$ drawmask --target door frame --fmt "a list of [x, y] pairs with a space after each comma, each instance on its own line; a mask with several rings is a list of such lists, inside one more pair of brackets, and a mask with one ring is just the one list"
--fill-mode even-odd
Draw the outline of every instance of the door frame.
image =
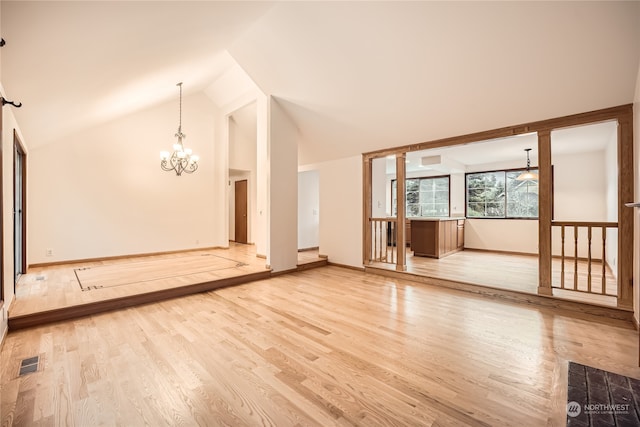
[[[26, 221], [27, 207], [26, 203], [27, 169], [27, 156], [26, 151], [15, 129], [13, 131], [13, 143], [14, 147], [13, 166], [14, 175], [13, 180], [13, 205], [14, 213], [13, 217], [14, 239], [14, 259], [16, 255], [17, 244], [15, 232], [16, 226], [16, 208], [15, 204], [16, 198], [17, 181], [16, 179], [18, 175], [17, 170], [17, 156], [21, 157], [20, 183], [21, 199], [21, 205], [19, 208], [21, 212], [21, 220], [20, 259], [20, 271], [14, 271], [14, 287], [18, 280], [20, 274], [26, 273], [27, 267], [26, 257], [27, 251], [27, 230]], [[16, 265], [14, 261], [14, 270]]]
[[[0, 310], [4, 304], [4, 228], [4, 194], [0, 192], [1, 196], [0, 197]], [[3, 133], [3, 121], [2, 106], [0, 106], [0, 189], [4, 188], [3, 185], [3, 139], [2, 137]]]
[[[249, 240], [248, 214], [249, 206], [249, 192], [248, 179], [235, 180], [234, 183], [234, 239], [236, 243], [248, 244]], [[244, 225], [244, 232], [245, 238], [243, 242], [239, 242], [238, 235], [237, 230], [238, 232], [238, 194], [237, 190], [239, 182], [244, 182], [245, 188], [245, 196], [244, 201], [245, 209], [245, 213], [243, 221]]]

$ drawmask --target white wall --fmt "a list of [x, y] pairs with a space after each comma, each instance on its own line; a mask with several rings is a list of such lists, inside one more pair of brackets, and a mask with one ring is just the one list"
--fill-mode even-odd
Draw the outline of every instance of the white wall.
[[[634, 200], [636, 202], [640, 201], [640, 66], [637, 75], [634, 99], [633, 111], [634, 139], [634, 163], [634, 191], [635, 195]], [[634, 301], [634, 316], [637, 323], [640, 318], [640, 208], [634, 208], [635, 213], [634, 218], [634, 268], [633, 273], [634, 281], [633, 285]]]
[[[0, 311], [0, 342], [4, 339], [7, 329], [8, 309], [14, 299], [14, 273], [13, 208], [13, 181], [14, 177], [13, 166], [13, 133], [15, 129], [22, 143], [27, 155], [27, 162], [29, 162], [30, 154], [28, 143], [23, 136], [13, 113], [13, 107], [5, 106], [2, 112], [2, 194], [3, 244], [0, 255], [3, 259], [2, 280], [4, 303]], [[27, 215], [33, 215], [27, 200]], [[5, 90], [0, 83], [0, 93], [5, 94]], [[27, 191], [30, 191], [30, 182], [27, 178]]]
[[[2, 292], [3, 298], [0, 299], [4, 301], [0, 303], [0, 348], [8, 329], [7, 312], [9, 305], [13, 298], [13, 288], [11, 288], [11, 293], [7, 287], [7, 283], [5, 271], [0, 271], [0, 286], [2, 286]], [[6, 214], [7, 198], [5, 195], [12, 194], [4, 190], [7, 188], [4, 184], [6, 175], [5, 170], [6, 161], [3, 155], [2, 174], [2, 180], [3, 184], [2, 189], [2, 202], [3, 210], [2, 215], [4, 218]], [[6, 267], [6, 254], [7, 252], [6, 239], [4, 239], [0, 248], [0, 256], [3, 257], [3, 262]], [[4, 130], [0, 140], [2, 144], [1, 151], [6, 153], [5, 146]], [[0, 71], [1, 69], [1, 58], [2, 56], [0, 52]], [[4, 223], [0, 225], [0, 226], [0, 227], [4, 227]], [[2, 92], [4, 95], [4, 88], [2, 88]], [[0, 74], [0, 82], [1, 80], [1, 72]], [[4, 118], [2, 120], [4, 123]]]
[[269, 105], [270, 109], [270, 120], [268, 162], [269, 166], [267, 179], [269, 199], [268, 203], [269, 211], [267, 237], [268, 246], [267, 263], [275, 272], [288, 270], [296, 268], [298, 243], [297, 234], [298, 208], [297, 196], [298, 170], [298, 154], [297, 149], [299, 137], [298, 130], [275, 99], [271, 96]]
[[233, 118], [229, 119], [229, 168], [232, 169], [250, 171], [255, 170], [256, 158], [256, 136], [251, 129], [241, 129]]
[[538, 252], [538, 220], [488, 219], [466, 219], [465, 226], [464, 247], [470, 249], [475, 249], [537, 254]]
[[[231, 166], [249, 169], [248, 191], [249, 195], [249, 217], [248, 240], [256, 245], [256, 255], [266, 258], [267, 250], [268, 196], [268, 146], [269, 114], [267, 97], [249, 81], [249, 87], [243, 92], [232, 90], [224, 85], [223, 90], [227, 95], [223, 98], [230, 101], [217, 109], [215, 118], [216, 128], [216, 173], [220, 174], [220, 186], [216, 185], [219, 177], [216, 176], [214, 194], [224, 194], [225, 203], [216, 207], [216, 221], [214, 227], [216, 231], [220, 228], [220, 241], [218, 245], [227, 245], [229, 240], [236, 233], [229, 231], [234, 229], [231, 204], [233, 193], [230, 189], [229, 182], [234, 180], [234, 175], [246, 173]], [[252, 109], [255, 103], [255, 136], [241, 137], [242, 141], [236, 146], [236, 134], [240, 129], [235, 129], [232, 115], [250, 105]]]
[[257, 255], [263, 256], [266, 258], [268, 250], [268, 232], [267, 230], [269, 222], [269, 163], [269, 135], [270, 117], [269, 98], [262, 93], [258, 93], [256, 101], [257, 103], [256, 108], [257, 112], [256, 171], [257, 178], [256, 187], [257, 194], [256, 198], [257, 204], [256, 208], [257, 212], [254, 229], [255, 242]]
[[319, 247], [319, 196], [319, 172], [316, 170], [302, 171], [298, 173], [298, 249], [304, 249]]
[[558, 155], [553, 153], [553, 132], [552, 134], [552, 163], [554, 167], [554, 219], [558, 221], [607, 221], [607, 176], [605, 168], [605, 151], [599, 151], [567, 155]]
[[[372, 160], [371, 172], [372, 174], [372, 198], [371, 215], [375, 218], [380, 218], [388, 216], [392, 216], [391, 197], [391, 180], [390, 175], [387, 175], [386, 168], [387, 159], [383, 157], [384, 158], [377, 158]], [[393, 177], [395, 180], [395, 173]]]
[[[257, 195], [256, 189], [257, 157], [257, 136], [254, 128], [240, 128], [236, 121], [231, 116], [228, 121], [229, 137], [229, 175], [228, 184], [229, 215], [228, 220], [229, 236], [229, 240], [235, 240], [235, 181], [242, 180], [247, 180], [247, 243], [254, 243], [254, 233], [256, 217]], [[242, 108], [250, 107], [250, 111], [255, 110], [256, 107], [246, 106]]]
[[[609, 221], [609, 215], [613, 211], [606, 206], [612, 196], [617, 204], [617, 160], [614, 153], [613, 160], [615, 164], [608, 164], [606, 150], [567, 155], [553, 154], [553, 132], [552, 134], [552, 161], [554, 168], [554, 221]], [[607, 241], [614, 244], [612, 252], [607, 256], [612, 268], [617, 261], [617, 231], [613, 229], [607, 229]], [[552, 227], [552, 255], [560, 255], [562, 251], [562, 242], [561, 231], [560, 227]], [[601, 235], [600, 231], [594, 229], [592, 241], [592, 258], [601, 259], [602, 255]], [[586, 258], [588, 254], [588, 240], [586, 229], [579, 231], [578, 256]], [[566, 228], [565, 241], [565, 256], [574, 256], [574, 236], [572, 230]], [[617, 221], [617, 209], [615, 215], [612, 221]]]
[[465, 173], [452, 173], [450, 176], [450, 216], [465, 216], [466, 190]]
[[[215, 206], [224, 204], [221, 193], [214, 197], [213, 187], [216, 181], [214, 148], [214, 106], [206, 96], [198, 94], [183, 98], [183, 130], [187, 136], [185, 144], [201, 157], [198, 172], [177, 177], [175, 173], [162, 171], [159, 164], [159, 151], [170, 149], [175, 140], [177, 106], [175, 101], [127, 116], [107, 124], [77, 133], [63, 140], [32, 150], [28, 158], [28, 264], [176, 250], [213, 246], [219, 237], [214, 231]], [[44, 256], [47, 248], [52, 248], [53, 256]], [[224, 190], [225, 182], [217, 182]]]
[[362, 268], [362, 156], [355, 156], [321, 163], [316, 166], [320, 173], [320, 205], [322, 209], [320, 220], [320, 254], [327, 255], [330, 262]]

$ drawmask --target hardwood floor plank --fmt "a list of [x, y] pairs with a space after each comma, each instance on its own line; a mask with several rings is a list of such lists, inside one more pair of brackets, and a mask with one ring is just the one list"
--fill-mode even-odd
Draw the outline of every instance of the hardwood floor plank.
[[[10, 331], [0, 355], [2, 425], [206, 425], [255, 426], [448, 425], [453, 426], [564, 425], [566, 414], [567, 360], [639, 378], [637, 362], [637, 334], [630, 322], [490, 299], [479, 295], [335, 267], [324, 267], [241, 285], [20, 331]], [[20, 359], [41, 354], [42, 366], [37, 372], [17, 377]]]

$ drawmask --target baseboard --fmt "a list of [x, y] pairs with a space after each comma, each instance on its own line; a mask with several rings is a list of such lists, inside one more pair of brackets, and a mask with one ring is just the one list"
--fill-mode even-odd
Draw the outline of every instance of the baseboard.
[[316, 246], [315, 247], [301, 248], [298, 249], [298, 252], [302, 252], [309, 251], [319, 250], [319, 248], [320, 247]]
[[196, 251], [222, 249], [229, 249], [229, 247], [217, 246], [210, 247], [187, 249], [171, 251], [154, 252], [150, 253], [144, 253], [125, 255], [121, 255], [105, 257], [88, 258], [82, 259], [57, 261], [48, 263], [43, 263], [29, 264], [27, 269], [34, 268], [58, 266], [72, 264], [95, 262], [110, 261], [130, 258], [177, 254]]
[[464, 247], [463, 250], [466, 251], [473, 251], [478, 252], [493, 253], [509, 255], [517, 255], [532, 256], [536, 256], [536, 257], [540, 254], [536, 253], [520, 252], [516, 251], [512, 251], [496, 250], [490, 249], [470, 248]]
[[0, 301], [0, 313], [2, 313], [2, 318], [0, 321], [0, 327], [2, 327], [3, 328], [0, 334], [0, 352], [2, 351], [4, 344], [8, 331], [8, 310], [5, 310], [4, 305], [4, 301]]
[[329, 266], [333, 266], [362, 272], [365, 272], [365, 268], [364, 267], [360, 267], [343, 264], [332, 262], [329, 261], [328, 264]]
[[295, 268], [286, 270], [275, 272], [272, 271], [271, 273], [271, 277], [274, 277], [292, 273], [299, 271], [297, 267]]

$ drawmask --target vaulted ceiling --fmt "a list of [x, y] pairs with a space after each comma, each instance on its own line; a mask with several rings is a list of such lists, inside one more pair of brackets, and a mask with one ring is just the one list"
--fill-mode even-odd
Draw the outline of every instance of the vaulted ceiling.
[[1, 36], [8, 42], [2, 49], [1, 79], [8, 98], [24, 102], [24, 107], [15, 112], [29, 148], [56, 141], [64, 135], [175, 98], [175, 82], [185, 81], [185, 93], [204, 92], [219, 104], [230, 97], [219, 80], [232, 66], [243, 70], [265, 94], [273, 95], [300, 129], [301, 164], [358, 154], [376, 149], [409, 144], [625, 104], [632, 103], [640, 59], [640, 2], [189, 2], [177, 1], [111, 2], [5, 1], [0, 2]]

